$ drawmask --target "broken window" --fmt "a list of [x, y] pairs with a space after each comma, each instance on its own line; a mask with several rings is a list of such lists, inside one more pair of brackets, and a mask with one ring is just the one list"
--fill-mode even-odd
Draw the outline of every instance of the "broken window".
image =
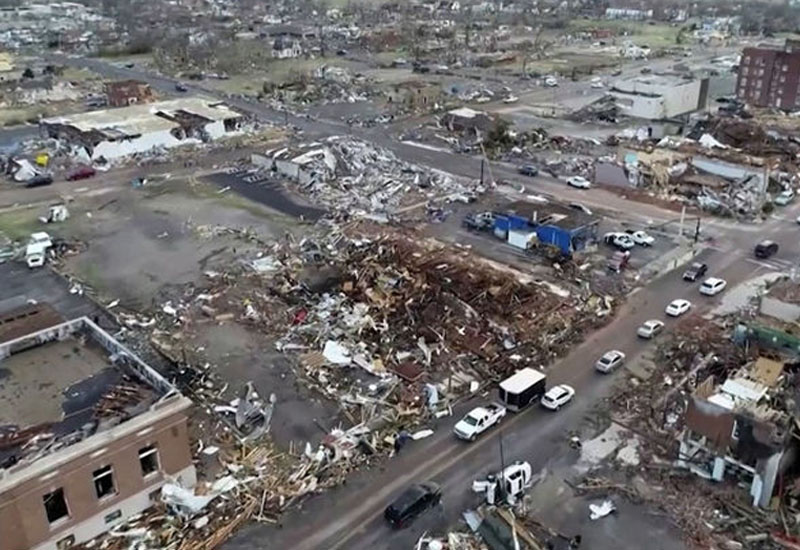
[[142, 476], [145, 477], [158, 471], [159, 465], [158, 454], [158, 450], [155, 445], [149, 445], [139, 450], [139, 457]]
[[113, 472], [111, 466], [106, 466], [93, 472], [93, 477], [96, 493], [98, 498], [103, 498], [115, 493], [113, 478]]
[[59, 488], [49, 493], [48, 493], [43, 496], [43, 501], [48, 521], [53, 523], [69, 516], [69, 512], [64, 493], [63, 488]]

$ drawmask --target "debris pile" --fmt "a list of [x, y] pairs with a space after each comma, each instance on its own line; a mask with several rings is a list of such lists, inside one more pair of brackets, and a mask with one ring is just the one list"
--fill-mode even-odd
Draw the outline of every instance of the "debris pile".
[[419, 167], [400, 160], [392, 152], [351, 137], [335, 136], [318, 143], [304, 146], [299, 154], [293, 154], [287, 149], [278, 150], [272, 157], [273, 166], [280, 173], [297, 181], [301, 191], [309, 195], [319, 204], [325, 204], [340, 215], [346, 217], [363, 215], [372, 217], [393, 214], [402, 206], [408, 205], [415, 197], [417, 201], [434, 200], [457, 200], [468, 202], [484, 190], [478, 183], [457, 179], [445, 173]]

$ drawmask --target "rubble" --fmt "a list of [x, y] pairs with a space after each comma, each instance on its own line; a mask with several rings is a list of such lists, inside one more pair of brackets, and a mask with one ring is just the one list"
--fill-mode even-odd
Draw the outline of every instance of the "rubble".
[[318, 143], [301, 145], [294, 153], [285, 148], [274, 152], [267, 162], [279, 172], [296, 182], [301, 193], [309, 195], [315, 203], [328, 206], [337, 216], [345, 218], [373, 217], [377, 214], [388, 215], [399, 215], [404, 207], [413, 206], [412, 200], [420, 201], [422, 206], [428, 201], [439, 201], [446, 202], [473, 198], [484, 190], [479, 183], [461, 180], [444, 173], [409, 164], [397, 158], [392, 152], [351, 137], [335, 136]]

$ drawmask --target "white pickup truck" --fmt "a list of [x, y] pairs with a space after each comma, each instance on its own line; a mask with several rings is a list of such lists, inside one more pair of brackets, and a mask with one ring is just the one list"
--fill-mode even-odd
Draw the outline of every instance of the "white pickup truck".
[[454, 427], [454, 434], [461, 439], [473, 441], [482, 433], [489, 428], [499, 423], [506, 414], [507, 409], [501, 405], [497, 404], [492, 404], [485, 406], [477, 407], [464, 416]]

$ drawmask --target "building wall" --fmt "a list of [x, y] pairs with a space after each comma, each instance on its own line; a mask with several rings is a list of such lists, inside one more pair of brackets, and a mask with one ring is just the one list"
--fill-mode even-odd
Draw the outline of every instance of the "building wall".
[[694, 80], [682, 85], [669, 87], [663, 91], [665, 115], [665, 118], [670, 118], [692, 112], [705, 107], [701, 100], [701, 92], [703, 80]]
[[660, 83], [640, 80], [622, 81], [614, 84], [614, 89], [611, 93], [617, 98], [620, 105], [627, 115], [638, 118], [654, 120], [672, 118], [705, 108], [707, 99], [708, 79], [703, 79], [667, 85]]
[[141, 135], [141, 136], [130, 140], [110, 141], [103, 141], [95, 146], [91, 156], [92, 160], [96, 160], [102, 157], [108, 160], [112, 160], [138, 153], [146, 152], [158, 147], [169, 148], [192, 143], [199, 143], [199, 140], [189, 139], [180, 140], [174, 137], [169, 130], [164, 130]]
[[[168, 476], [183, 476], [182, 481], [188, 486], [193, 485], [195, 480], [187, 430], [186, 409], [178, 411], [149, 425], [135, 426], [139, 430], [102, 442], [109, 432], [96, 435], [77, 445], [100, 440], [101, 445], [87, 445], [87, 452], [73, 457], [68, 461], [54, 464], [53, 468], [29, 479], [24, 479], [4, 491], [0, 496], [0, 550], [56, 549], [56, 542], [73, 535], [77, 544], [94, 537], [133, 514], [149, 507], [152, 492], [160, 488]], [[63, 489], [70, 515], [52, 524], [48, 521], [43, 502], [43, 496], [59, 488]], [[112, 467], [115, 493], [98, 500], [93, 481], [93, 472], [108, 465]], [[139, 449], [154, 444], [158, 449], [159, 470], [145, 478], [142, 474], [139, 459]], [[45, 460], [57, 459], [59, 454], [70, 452], [74, 445], [20, 469], [19, 475], [24, 475]], [[107, 517], [119, 510], [122, 514], [117, 518], [107, 521]]]
[[737, 77], [736, 90], [737, 97], [753, 105], [762, 107], [771, 106], [794, 110], [798, 105], [798, 85], [800, 81], [800, 52], [792, 48], [785, 49], [759, 48], [744, 48]]
[[662, 119], [665, 111], [662, 97], [656, 97], [633, 94], [621, 92], [611, 92], [612, 95], [617, 98], [617, 102], [624, 114], [631, 117], [652, 120]]

